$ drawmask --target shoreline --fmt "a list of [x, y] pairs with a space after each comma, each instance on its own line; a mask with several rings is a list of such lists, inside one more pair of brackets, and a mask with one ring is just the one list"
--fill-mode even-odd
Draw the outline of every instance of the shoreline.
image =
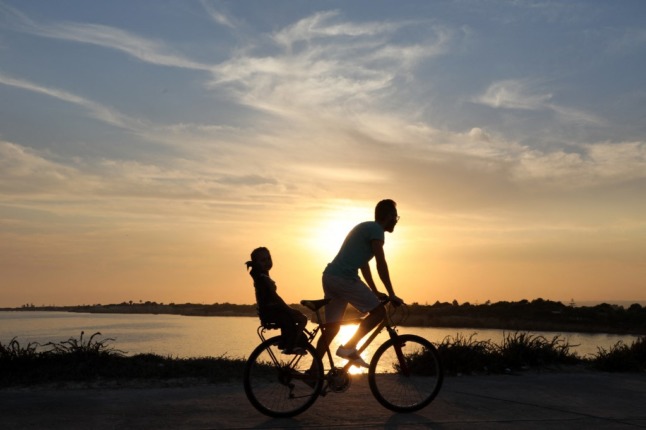
[[[607, 323], [603, 324], [587, 321], [576, 321], [570, 322], [547, 320], [530, 320], [506, 316], [496, 317], [490, 316], [438, 315], [416, 311], [410, 313], [407, 319], [398, 325], [404, 327], [441, 328], [452, 328], [462, 330], [473, 330], [484, 329], [503, 330], [513, 332], [529, 332], [533, 331], [563, 333], [608, 334], [640, 336], [646, 335], [646, 326], [627, 327], [624, 323], [618, 326]], [[190, 304], [182, 305], [103, 305], [81, 306], [43, 307], [15, 308], [0, 308], [0, 312], [58, 312], [100, 314], [117, 314], [130, 315], [134, 314], [151, 315], [176, 315], [190, 317], [194, 316], [205, 317], [242, 317], [257, 318], [255, 305], [194, 305]], [[345, 315], [347, 319], [360, 318], [362, 314], [349, 308]], [[314, 319], [313, 313], [300, 305], [291, 305], [306, 314], [310, 320]]]

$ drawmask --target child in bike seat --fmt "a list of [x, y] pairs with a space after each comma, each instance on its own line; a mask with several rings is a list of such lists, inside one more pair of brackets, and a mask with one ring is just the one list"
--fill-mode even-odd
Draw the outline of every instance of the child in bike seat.
[[299, 311], [288, 306], [278, 294], [276, 284], [269, 276], [269, 271], [274, 266], [269, 250], [263, 246], [253, 250], [251, 254], [251, 260], [246, 263], [254, 282], [257, 307], [261, 323], [275, 323], [281, 328], [281, 341], [278, 346], [284, 354], [305, 354], [305, 349], [301, 346], [305, 341], [303, 331], [307, 323], [307, 317]]

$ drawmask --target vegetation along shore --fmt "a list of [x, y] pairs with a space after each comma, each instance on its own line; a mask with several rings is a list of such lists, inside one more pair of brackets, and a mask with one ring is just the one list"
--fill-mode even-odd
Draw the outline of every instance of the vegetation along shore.
[[[150, 354], [140, 354], [129, 356], [112, 345], [113, 339], [104, 339], [99, 332], [86, 337], [82, 331], [80, 337], [57, 343], [49, 342], [43, 345], [34, 343], [22, 344], [15, 338], [6, 344], [0, 343], [0, 388], [14, 386], [27, 386], [68, 383], [125, 385], [133, 383], [171, 384], [177, 380], [184, 384], [216, 383], [241, 380], [245, 360], [222, 357], [202, 357], [183, 359]], [[546, 371], [573, 371], [646, 372], [646, 337], [641, 336], [629, 346], [619, 342], [607, 351], [601, 347], [594, 356], [581, 357], [570, 350], [570, 345], [560, 335], [549, 338], [525, 332], [514, 332], [506, 335], [499, 345], [491, 341], [476, 341], [473, 336], [449, 336], [437, 345], [447, 375], [516, 373], [529, 370]]]
[[[508, 331], [499, 345], [488, 340], [475, 340], [475, 336], [456, 335], [445, 338], [437, 346], [448, 375], [516, 372], [530, 370], [591, 370], [615, 372], [646, 372], [646, 309], [637, 303], [627, 307], [604, 304], [591, 307], [579, 307], [538, 299], [533, 301], [488, 303], [477, 305], [439, 302], [432, 305], [411, 304], [407, 307], [408, 316], [400, 325], [469, 328], [499, 328]], [[129, 355], [113, 346], [114, 339], [102, 338], [101, 333], [81, 333], [79, 337], [56, 343], [22, 343], [16, 338], [4, 344], [0, 342], [0, 387], [68, 382], [92, 383], [110, 381], [117, 384], [135, 381], [187, 381], [215, 383], [240, 379], [245, 360], [219, 357], [176, 358], [151, 354]], [[3, 311], [55, 311], [105, 313], [144, 313], [212, 316], [256, 316], [255, 306], [230, 304], [165, 304], [150, 302], [60, 307], [37, 307], [30, 305]], [[548, 337], [532, 334], [531, 331], [570, 331], [638, 334], [638, 338], [629, 345], [619, 342], [609, 349], [599, 348], [595, 355], [583, 357], [577, 355], [565, 339], [559, 335]]]
[[[408, 306], [409, 316], [399, 325], [426, 327], [487, 328], [515, 331], [550, 331], [591, 333], [646, 334], [646, 307], [636, 303], [626, 307], [604, 303], [594, 306], [576, 306], [572, 303], [567, 305], [560, 302], [545, 300], [539, 298], [532, 301], [524, 300], [513, 302], [504, 301], [493, 303], [488, 302], [481, 304], [437, 302], [431, 305], [425, 305], [414, 303]], [[36, 306], [28, 304], [18, 308], [5, 308], [0, 310], [9, 311], [56, 311], [102, 313], [174, 314], [192, 316], [242, 316], [257, 317], [256, 306], [225, 303], [205, 304], [166, 304], [147, 301], [138, 303], [130, 301], [117, 304], [65, 306]], [[298, 304], [292, 305], [306, 314], [312, 316], [310, 311]]]

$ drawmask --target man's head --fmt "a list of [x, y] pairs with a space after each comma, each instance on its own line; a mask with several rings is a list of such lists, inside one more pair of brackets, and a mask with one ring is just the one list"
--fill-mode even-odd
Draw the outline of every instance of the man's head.
[[375, 221], [381, 225], [385, 231], [392, 232], [399, 219], [395, 201], [389, 199], [385, 199], [380, 201], [375, 208]]

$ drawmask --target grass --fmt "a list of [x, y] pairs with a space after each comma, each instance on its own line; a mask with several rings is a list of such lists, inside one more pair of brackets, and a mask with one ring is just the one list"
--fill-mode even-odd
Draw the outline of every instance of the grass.
[[71, 338], [65, 341], [56, 343], [52, 342], [42, 345], [30, 343], [24, 348], [15, 338], [5, 345], [0, 342], [0, 387], [62, 382], [94, 382], [104, 380], [126, 381], [131, 380], [162, 380], [194, 378], [210, 382], [225, 382], [240, 378], [244, 365], [244, 360], [221, 357], [181, 358], [164, 357], [156, 354], [139, 354], [127, 357], [124, 352], [113, 348], [110, 344], [114, 339], [100, 339], [101, 333], [95, 333], [85, 341], [83, 331], [79, 338]]
[[632, 342], [629, 346], [620, 341], [608, 350], [599, 347], [596, 356], [596, 358], [592, 364], [594, 368], [601, 371], [614, 372], [642, 372], [646, 371], [646, 335]]
[[646, 372], [646, 337], [641, 337], [629, 346], [619, 342], [609, 350], [599, 348], [597, 354], [590, 357], [581, 357], [571, 350], [572, 345], [560, 336], [555, 336], [551, 339], [525, 332], [513, 332], [505, 335], [501, 345], [488, 340], [475, 340], [475, 333], [468, 337], [459, 334], [445, 338], [437, 348], [448, 375], [471, 374], [509, 373], [515, 371], [563, 368], [577, 365], [594, 370], [613, 372]]
[[[129, 381], [164, 381], [182, 379], [197, 380], [215, 383], [241, 380], [245, 359], [233, 359], [225, 357], [180, 358], [166, 357], [154, 354], [140, 354], [129, 356], [111, 346], [112, 338], [101, 339], [101, 333], [95, 333], [86, 339], [82, 331], [80, 337], [56, 343], [50, 342], [43, 345], [32, 343], [22, 346], [15, 337], [7, 344], [0, 343], [0, 387], [72, 382]], [[619, 342], [608, 350], [601, 348], [592, 357], [580, 357], [570, 350], [571, 346], [563, 338], [556, 336], [551, 339], [525, 332], [506, 333], [501, 345], [488, 340], [475, 340], [475, 333], [467, 337], [460, 334], [446, 337], [437, 347], [447, 375], [507, 373], [532, 369], [552, 369], [579, 365], [591, 370], [610, 372], [646, 372], [646, 337], [640, 337], [630, 345]], [[422, 359], [421, 355], [411, 360]]]

